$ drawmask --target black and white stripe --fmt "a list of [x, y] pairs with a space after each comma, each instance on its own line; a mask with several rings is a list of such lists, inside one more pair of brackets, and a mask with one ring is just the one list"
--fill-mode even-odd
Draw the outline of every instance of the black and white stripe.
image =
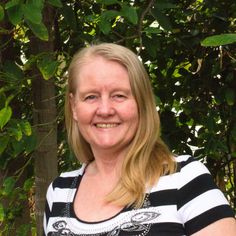
[[156, 185], [147, 191], [146, 201], [143, 208], [139, 209], [125, 208], [118, 214], [110, 219], [104, 221], [91, 223], [81, 221], [76, 216], [73, 209], [73, 201], [84, 171], [85, 165], [79, 170], [64, 173], [54, 180], [48, 189], [44, 221], [44, 229], [45, 235], [65, 235], [116, 236], [141, 235], [139, 236], [172, 235], [190, 235], [196, 232], [219, 219], [227, 217], [233, 217], [233, 212], [229, 206], [227, 201], [222, 192], [216, 186], [207, 168], [200, 162], [188, 156], [180, 156], [175, 159], [178, 163], [178, 168], [176, 173], [170, 175], [162, 176]]

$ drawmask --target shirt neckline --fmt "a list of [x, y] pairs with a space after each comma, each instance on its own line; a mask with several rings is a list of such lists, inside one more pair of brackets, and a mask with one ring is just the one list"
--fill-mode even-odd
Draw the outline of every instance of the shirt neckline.
[[[71, 189], [76, 188], [76, 192], [75, 190], [73, 198], [71, 205], [72, 203], [71, 211], [71, 215], [79, 222], [84, 224], [88, 224], [90, 225], [94, 224], [98, 224], [106, 222], [111, 220], [115, 218], [122, 213], [127, 211], [133, 209], [132, 207], [128, 207], [126, 206], [124, 207], [118, 212], [114, 215], [110, 217], [103, 220], [97, 221], [86, 221], [82, 219], [79, 218], [76, 214], [74, 208], [75, 198], [79, 188], [80, 182], [81, 182], [84, 175], [86, 171], [88, 164], [83, 164], [81, 168], [81, 172], [79, 174], [76, 178], [76, 180], [74, 184], [75, 186], [70, 187], [73, 188]], [[73, 186], [73, 183], [72, 184]]]

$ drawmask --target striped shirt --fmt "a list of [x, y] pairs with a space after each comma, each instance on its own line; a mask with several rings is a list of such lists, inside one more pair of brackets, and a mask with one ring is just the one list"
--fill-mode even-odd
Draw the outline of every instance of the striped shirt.
[[216, 186], [211, 175], [205, 165], [191, 157], [183, 155], [176, 158], [178, 165], [177, 171], [174, 174], [163, 176], [159, 179], [158, 183], [146, 192], [146, 196], [143, 205], [140, 209], [135, 209], [131, 207], [126, 207], [113, 217], [103, 221], [95, 222], [84, 222], [76, 217], [73, 207], [73, 202], [85, 169], [85, 164], [78, 170], [64, 173], [54, 180], [48, 188], [46, 205], [44, 219], [44, 235], [51, 236], [63, 235], [78, 236], [177, 236], [190, 235], [200, 230], [210, 224], [220, 219], [227, 217], [234, 217], [234, 214], [222, 192]]

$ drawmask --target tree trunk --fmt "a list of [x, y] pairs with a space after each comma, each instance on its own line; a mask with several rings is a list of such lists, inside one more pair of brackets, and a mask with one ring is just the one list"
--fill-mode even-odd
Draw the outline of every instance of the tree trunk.
[[[50, 79], [49, 81], [44, 80], [38, 70], [35, 67], [33, 71], [34, 78], [32, 84], [34, 110], [33, 108], [33, 121], [38, 142], [37, 148], [34, 154], [35, 160], [35, 209], [37, 229], [37, 235], [42, 235], [43, 229], [43, 215], [45, 204], [46, 191], [50, 182], [57, 176], [57, 120], [56, 122], [57, 117], [55, 97], [55, 88], [54, 79]], [[43, 16], [45, 25], [47, 26], [49, 33], [49, 41], [45, 42], [39, 41], [36, 37], [32, 37], [30, 41], [31, 53], [35, 55], [44, 52], [53, 52], [52, 27], [54, 14], [53, 9], [49, 7], [45, 7]]]
[[43, 214], [45, 205], [45, 201], [46, 191], [49, 184], [55, 177], [57, 174], [57, 141], [56, 118], [56, 114], [55, 95], [54, 82], [53, 80], [47, 81], [43, 80], [41, 77], [37, 77], [33, 83], [34, 103], [34, 109], [33, 116], [35, 128], [36, 133], [38, 141], [38, 146], [34, 154], [35, 160], [35, 209], [37, 229], [38, 235], [42, 235]]

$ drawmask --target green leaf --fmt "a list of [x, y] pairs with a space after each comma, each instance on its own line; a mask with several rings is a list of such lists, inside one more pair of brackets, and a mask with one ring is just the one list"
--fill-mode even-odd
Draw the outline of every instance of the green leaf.
[[[232, 157], [236, 158], [236, 152], [232, 152], [231, 155]], [[235, 140], [236, 140], [236, 139], [235, 138]]]
[[4, 18], [4, 10], [2, 6], [0, 4], [0, 20], [1, 22]]
[[32, 131], [30, 123], [27, 121], [23, 121], [25, 122], [21, 122], [20, 124], [22, 131], [26, 136], [30, 136], [32, 133]]
[[42, 17], [41, 8], [37, 7], [33, 4], [31, 4], [27, 3], [29, 4], [24, 4], [23, 6], [24, 18], [35, 24], [41, 24], [42, 20]]
[[0, 136], [0, 155], [3, 153], [7, 146], [9, 142], [9, 138], [10, 140], [9, 136], [5, 135], [4, 136]]
[[23, 135], [22, 131], [19, 126], [19, 125], [15, 127], [10, 127], [8, 130], [11, 136], [15, 136], [13, 137], [17, 140], [15, 141], [20, 141], [22, 139]]
[[110, 5], [118, 3], [120, 3], [116, 0], [98, 0], [97, 2], [101, 4]]
[[145, 47], [149, 55], [153, 58], [155, 58], [157, 54], [157, 48], [159, 44], [159, 43], [157, 40], [154, 44], [154, 41], [147, 37], [143, 37], [143, 44]]
[[53, 6], [58, 7], [59, 7], [59, 8], [63, 6], [61, 1], [59, 0], [47, 0], [47, 4], [48, 3]]
[[25, 150], [24, 141], [22, 138], [21, 140], [17, 141], [11, 140], [12, 149], [10, 150], [12, 151], [11, 155], [14, 157], [15, 157], [17, 156]]
[[105, 20], [101, 20], [99, 23], [99, 27], [102, 32], [106, 35], [108, 35], [110, 33], [111, 29], [111, 23], [109, 21]]
[[138, 23], [138, 17], [136, 9], [134, 7], [130, 7], [130, 6], [125, 5], [122, 7], [121, 14], [121, 15], [127, 18], [131, 23], [135, 25], [136, 24]]
[[119, 14], [119, 12], [118, 11], [110, 10], [108, 11], [106, 11], [101, 14], [101, 16], [99, 24], [98, 24], [101, 31], [106, 35], [110, 33], [112, 26], [111, 24], [111, 20], [115, 19]]
[[172, 29], [172, 28], [169, 18], [164, 14], [157, 8], [155, 7], [152, 11], [152, 12], [158, 23], [163, 29], [167, 31], [171, 31]]
[[7, 97], [6, 99], [6, 97], [5, 93], [1, 92], [0, 95], [0, 108], [1, 110], [4, 106], [5, 107]]
[[157, 107], [157, 109], [159, 109], [158, 106], [162, 103], [160, 97], [155, 95], [155, 103]]
[[[236, 141], [236, 125], [235, 123], [232, 129], [231, 128], [231, 132], [232, 142], [235, 143]], [[235, 150], [234, 154], [235, 152], [234, 157], [236, 157], [236, 151]], [[233, 153], [232, 154], [233, 156]]]
[[12, 110], [11, 107], [8, 106], [4, 107], [4, 108], [0, 110], [0, 127], [1, 129], [7, 124], [10, 119], [12, 114]]
[[236, 34], [220, 34], [222, 35], [218, 35], [210, 36], [204, 39], [201, 43], [201, 45], [205, 47], [212, 46], [219, 46], [235, 43], [236, 41]]
[[24, 70], [25, 71], [29, 70], [33, 67], [36, 62], [38, 58], [38, 55], [30, 55], [27, 61], [24, 65], [23, 71]]
[[102, 20], [106, 20], [109, 21], [114, 19], [118, 16], [119, 16], [120, 13], [118, 11], [112, 10], [108, 10], [110, 11], [106, 11], [101, 14], [101, 18]]
[[5, 196], [9, 196], [12, 192], [13, 191], [15, 186], [16, 180], [11, 176], [12, 177], [8, 177], [4, 180], [3, 185], [3, 193]]
[[9, 1], [6, 3], [5, 8], [6, 10], [10, 8], [14, 7], [20, 4], [20, 0], [12, 0], [10, 1]]
[[7, 14], [11, 23], [14, 25], [16, 25], [20, 23], [23, 18], [23, 14], [22, 5], [18, 4], [19, 5], [10, 6], [12, 7], [7, 8]]
[[34, 179], [30, 178], [28, 179], [24, 182], [24, 184], [23, 188], [25, 192], [27, 192], [31, 189], [34, 184]]
[[235, 96], [235, 91], [233, 89], [229, 88], [226, 89], [225, 98], [228, 105], [233, 106], [235, 102], [236, 97]]
[[231, 130], [231, 134], [236, 141], [236, 124], [234, 124], [234, 126]]
[[5, 217], [5, 213], [4, 208], [1, 202], [0, 204], [0, 222], [3, 222]]
[[155, 3], [155, 7], [159, 9], [160, 10], [171, 9], [178, 8], [178, 6], [174, 4], [166, 2], [165, 1], [167, 0], [163, 1], [158, 1], [158, 2], [156, 5]]
[[23, 78], [24, 78], [24, 76], [21, 69], [14, 63], [16, 62], [10, 61], [6, 61], [3, 67], [4, 74], [6, 78], [7, 82], [17, 82]]
[[8, 106], [11, 101], [14, 97], [16, 95], [12, 94], [8, 96], [6, 100], [5, 106]]
[[30, 232], [31, 234], [31, 224], [22, 224], [24, 225], [20, 225], [16, 232], [16, 236], [25, 236], [29, 235]]
[[65, 5], [61, 10], [66, 22], [71, 29], [75, 31], [77, 30], [77, 23], [74, 11], [73, 10], [70, 6]]
[[158, 28], [154, 27], [147, 27], [144, 29], [144, 33], [145, 32], [148, 34], [161, 34], [159, 33], [164, 32]]
[[26, 0], [28, 1], [24, 1], [28, 4], [32, 4], [36, 7], [41, 9], [42, 10], [43, 9], [45, 0]]
[[42, 22], [38, 24], [36, 24], [28, 20], [26, 20], [26, 24], [27, 23], [29, 27], [35, 35], [39, 38], [44, 41], [48, 41], [49, 37], [47, 28], [46, 27]]
[[47, 80], [48, 80], [55, 75], [56, 72], [59, 64], [59, 62], [57, 61], [52, 60], [49, 56], [44, 56], [38, 61], [37, 66], [43, 76], [44, 79]]
[[93, 23], [97, 23], [99, 21], [100, 17], [100, 16], [93, 14], [88, 15], [84, 16], [83, 20], [84, 18], [84, 21]]
[[214, 118], [212, 117], [214, 116], [208, 116], [210, 117], [206, 117], [205, 124], [206, 122], [206, 127], [209, 131], [210, 132], [214, 132], [216, 127]]
[[35, 149], [37, 145], [37, 139], [35, 134], [30, 135], [32, 136], [27, 136], [24, 138], [25, 148], [26, 153], [28, 154], [35, 150]]

